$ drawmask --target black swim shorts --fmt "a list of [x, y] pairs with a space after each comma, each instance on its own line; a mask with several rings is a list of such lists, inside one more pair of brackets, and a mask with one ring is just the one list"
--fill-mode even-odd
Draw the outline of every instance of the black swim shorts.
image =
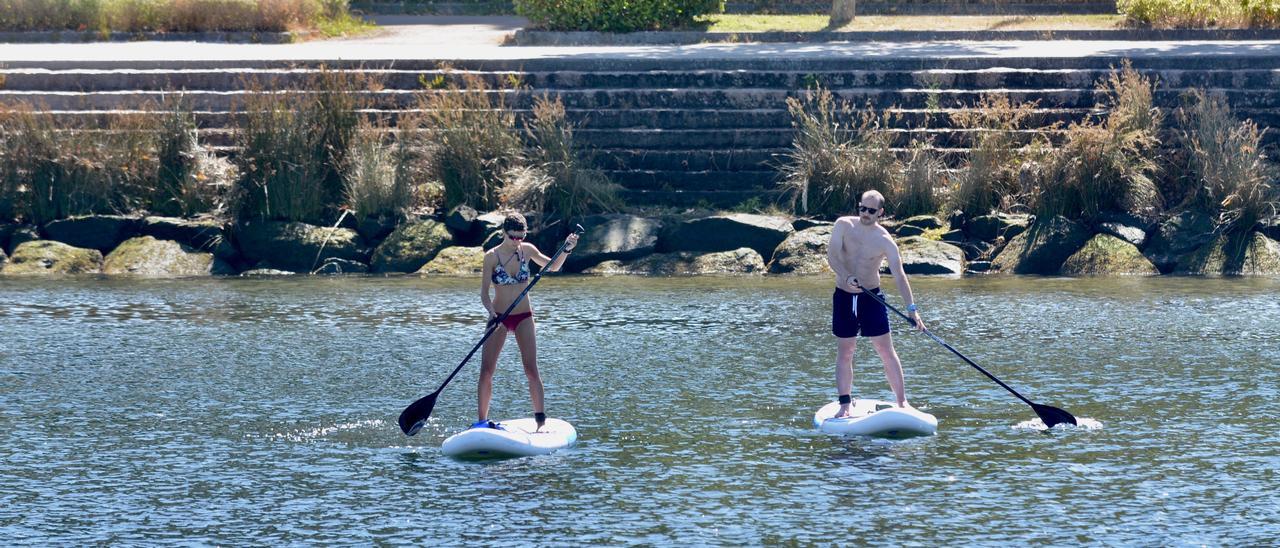
[[[832, 331], [836, 337], [847, 338], [860, 335], [864, 337], [876, 337], [890, 332], [889, 320], [886, 307], [874, 298], [866, 295], [856, 295], [837, 288], [833, 294]], [[883, 293], [877, 288], [870, 291], [883, 298]]]

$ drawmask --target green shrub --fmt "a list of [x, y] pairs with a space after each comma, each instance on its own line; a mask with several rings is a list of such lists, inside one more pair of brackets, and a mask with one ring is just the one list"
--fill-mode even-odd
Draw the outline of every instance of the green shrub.
[[[878, 114], [870, 107], [855, 116], [847, 102], [837, 101], [828, 89], [819, 88], [805, 94], [802, 99], [788, 98], [787, 105], [796, 131], [791, 150], [785, 154], [785, 163], [780, 167], [784, 177], [782, 190], [791, 197], [793, 211], [831, 217], [850, 214], [864, 191], [879, 190], [891, 207], [894, 203], [893, 190], [898, 187], [902, 168], [892, 149], [895, 137], [886, 129], [893, 119], [887, 114]], [[856, 120], [856, 128], [844, 129], [840, 120], [852, 118]]]
[[1157, 150], [1163, 117], [1153, 104], [1153, 82], [1127, 65], [1112, 73], [1098, 84], [1098, 92], [1102, 100], [1095, 108], [1107, 114], [1102, 122], [1084, 121], [1068, 127], [1065, 144], [1050, 157], [1046, 172], [1047, 176], [1035, 196], [1037, 213], [1043, 217], [1058, 215], [1079, 219], [1091, 219], [1104, 212], [1126, 212], [1149, 216], [1160, 204], [1160, 194], [1152, 175], [1157, 167], [1154, 158]]
[[1193, 189], [1182, 205], [1196, 207], [1216, 214], [1220, 227], [1229, 232], [1248, 232], [1261, 220], [1275, 215], [1279, 197], [1273, 183], [1278, 171], [1261, 153], [1261, 132], [1251, 120], [1239, 121], [1234, 118], [1223, 96], [1198, 90], [1189, 96], [1189, 104], [1179, 109], [1176, 115], [1181, 143], [1189, 158], [1188, 173], [1193, 176]]
[[693, 28], [699, 25], [695, 18], [702, 15], [721, 13], [724, 8], [724, 0], [515, 0], [516, 12], [530, 19], [537, 29], [559, 31], [594, 31], [623, 32]]
[[1117, 5], [1118, 12], [1126, 17], [1126, 24], [1136, 27], [1167, 28], [1280, 28], [1280, 3], [1273, 0], [1118, 0]]

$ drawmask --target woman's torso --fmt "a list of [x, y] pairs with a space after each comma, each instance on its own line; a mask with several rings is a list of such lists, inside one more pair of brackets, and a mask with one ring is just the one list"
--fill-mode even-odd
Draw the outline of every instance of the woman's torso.
[[[531, 277], [531, 269], [528, 253], [518, 249], [512, 250], [504, 250], [499, 247], [490, 252], [495, 255], [495, 264], [491, 277], [492, 285], [495, 289], [493, 305], [494, 312], [498, 314], [503, 313], [527, 286]], [[513, 314], [531, 311], [529, 296], [527, 296], [512, 310]]]

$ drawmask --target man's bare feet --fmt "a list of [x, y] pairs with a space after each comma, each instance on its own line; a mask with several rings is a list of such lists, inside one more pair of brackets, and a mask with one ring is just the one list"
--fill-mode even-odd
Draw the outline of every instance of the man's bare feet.
[[841, 404], [840, 408], [833, 418], [838, 419], [847, 418], [851, 416], [851, 404]]

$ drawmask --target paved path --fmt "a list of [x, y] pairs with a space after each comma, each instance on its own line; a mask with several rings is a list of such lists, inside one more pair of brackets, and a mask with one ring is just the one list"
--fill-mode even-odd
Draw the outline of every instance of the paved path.
[[502, 47], [503, 38], [526, 23], [518, 17], [443, 17], [389, 16], [377, 18], [384, 27], [373, 36], [292, 44], [238, 44], [182, 42], [136, 42], [29, 44], [0, 44], [0, 62], [85, 61], [201, 61], [282, 60], [382, 60], [405, 59], [452, 60], [494, 60], [568, 58], [595, 59], [622, 58], [629, 59], [855, 59], [1014, 57], [1072, 58], [1094, 56], [1150, 57], [1173, 56], [1280, 56], [1280, 41], [1181, 42], [1153, 41], [1041, 41], [967, 42], [708, 44], [673, 46], [544, 47]]

